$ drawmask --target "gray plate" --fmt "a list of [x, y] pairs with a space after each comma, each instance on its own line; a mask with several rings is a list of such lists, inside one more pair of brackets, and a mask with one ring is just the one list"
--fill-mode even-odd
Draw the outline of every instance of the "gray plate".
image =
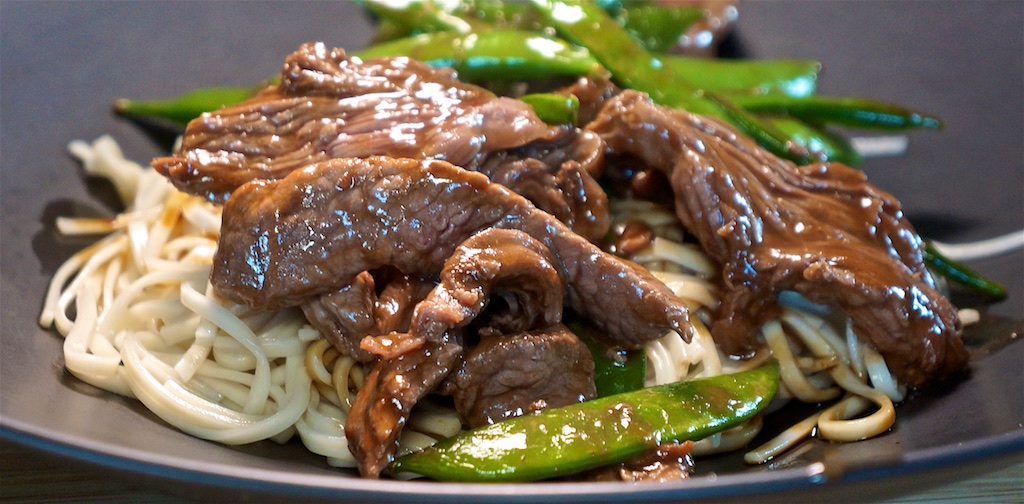
[[[69, 140], [114, 134], [132, 159], [145, 160], [161, 150], [135, 127], [110, 115], [109, 103], [115, 96], [165, 97], [199, 86], [249, 84], [275, 73], [284, 56], [304, 41], [319, 40], [342, 47], [362, 47], [370, 32], [369, 22], [353, 4], [342, 2], [237, 3], [147, 2], [4, 2], [0, 4], [0, 78], [2, 209], [2, 350], [0, 417], [4, 437], [195, 492], [239, 496], [266, 492], [341, 500], [407, 500], [438, 502], [557, 500], [567, 502], [659, 501], [743, 497], [766, 501], [788, 499], [791, 492], [812, 492], [816, 499], [854, 488], [862, 496], [968, 474], [1024, 452], [1023, 344], [1010, 344], [975, 359], [970, 377], [939, 392], [923, 392], [898, 409], [898, 427], [884, 437], [847, 445], [811, 444], [807, 451], [768, 468], [744, 468], [735, 456], [701, 459], [699, 476], [681, 483], [649, 486], [561, 483], [492, 486], [362, 480], [328, 467], [298, 446], [264, 443], [234, 449], [195, 439], [166, 426], [138, 405], [83, 385], [63, 372], [59, 337], [35, 324], [46, 283], [58, 264], [86, 242], [56, 236], [52, 223], [57, 215], [110, 215], [110, 187], [85, 179], [64, 150]], [[754, 57], [812, 57], [826, 62], [822, 92], [881, 97], [926, 109], [948, 119], [945, 133], [911, 133], [909, 153], [901, 158], [870, 160], [865, 168], [872, 180], [900, 197], [912, 219], [925, 234], [954, 242], [995, 236], [1024, 226], [1024, 93], [1022, 8], [1017, 2], [757, 3], [744, 4], [734, 47]], [[1006, 282], [1011, 298], [991, 308], [992, 317], [971, 336], [973, 346], [1008, 337], [1024, 312], [1024, 256], [1020, 252], [972, 264], [977, 270]]]

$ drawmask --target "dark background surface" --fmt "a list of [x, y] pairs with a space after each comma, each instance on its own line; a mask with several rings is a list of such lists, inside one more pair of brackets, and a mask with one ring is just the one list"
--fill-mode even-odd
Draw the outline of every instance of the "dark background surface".
[[[169, 97], [196, 87], [251, 84], [275, 73], [284, 57], [304, 41], [317, 40], [341, 47], [362, 47], [371, 32], [367, 19], [348, 2], [4, 2], [0, 3], [0, 182], [2, 213], [0, 241], [0, 410], [4, 435], [48, 449], [124, 468], [135, 467], [169, 477], [197, 476], [159, 468], [193, 462], [199, 471], [245, 466], [238, 474], [297, 474], [316, 485], [335, 476], [318, 457], [304, 456], [292, 447], [267, 446], [225, 448], [190, 438], [169, 428], [135, 404], [82, 385], [62, 372], [60, 338], [36, 324], [47, 281], [59, 264], [88, 241], [57, 237], [51, 224], [56, 215], [109, 215], [117, 210], [104, 203], [110, 188], [84, 179], [78, 166], [65, 152], [68, 141], [113, 134], [129, 157], [143, 162], [159, 152], [159, 147], [131, 124], [111, 116], [108, 106], [114, 97]], [[1024, 2], [752, 2], [743, 4], [735, 44], [746, 56], [815, 58], [824, 62], [821, 94], [870, 96], [918, 107], [947, 119], [945, 132], [913, 132], [905, 157], [867, 160], [864, 168], [873, 182], [896, 195], [924, 235], [952, 242], [987, 238], [1024, 228]], [[1005, 451], [1007, 434], [1022, 422], [1021, 352], [1018, 344], [982, 364], [970, 381], [949, 393], [899, 410], [900, 424], [895, 434], [852, 448], [853, 460], [873, 451], [889, 452], [893, 462], [916, 472], [935, 469], [934, 451], [956, 440], [967, 441], [963, 463]], [[979, 271], [1004, 282], [1012, 295], [990, 311], [1018, 319], [1024, 314], [1024, 253], [1018, 252], [970, 264]], [[349, 496], [373, 497], [379, 487], [357, 481]], [[949, 418], [971, 410], [965, 425], [951, 425]], [[1005, 384], [1017, 387], [1006, 400]], [[679, 489], [665, 498], [688, 494]], [[432, 498], [445, 499], [443, 490]]]

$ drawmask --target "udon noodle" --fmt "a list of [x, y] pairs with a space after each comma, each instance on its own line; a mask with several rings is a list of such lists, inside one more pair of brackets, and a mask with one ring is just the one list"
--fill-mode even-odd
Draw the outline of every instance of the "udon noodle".
[[[113, 138], [103, 137], [93, 143], [73, 142], [69, 150], [82, 161], [86, 172], [111, 179], [127, 209], [112, 219], [59, 219], [58, 228], [64, 234], [107, 234], [104, 238], [69, 258], [53, 276], [39, 323], [55, 327], [64, 338], [63, 351], [66, 370], [86, 383], [140, 401], [167, 423], [193, 436], [226, 444], [240, 444], [266, 440], [285, 442], [296, 435], [309, 450], [323, 456], [334, 466], [355, 467], [344, 432], [345, 418], [364, 376], [363, 365], [338, 352], [308, 324], [300, 311], [260, 312], [219, 299], [207, 281], [220, 227], [220, 207], [177, 191], [160, 174], [125, 159]], [[641, 220], [654, 230], [655, 240], [629, 258], [648, 268], [691, 307], [696, 335], [689, 344], [673, 332], [645, 346], [648, 386], [736, 371], [774, 357], [780, 364], [782, 385], [778, 399], [816, 403], [842, 399], [745, 455], [749, 463], [763, 463], [814, 433], [825, 439], [847, 441], [867, 438], [887, 431], [895, 420], [893, 402], [903, 400], [904, 388], [896, 383], [879, 354], [856, 339], [846, 320], [796, 297], [785, 305], [782, 316], [761, 327], [766, 348], [749, 361], [737, 362], [719, 355], [707, 327], [709, 313], [719, 302], [714, 282], [715, 266], [697, 247], [684, 243], [684, 231], [669, 209], [643, 201], [613, 201], [614, 223]], [[401, 440], [400, 453], [415, 450], [460, 432], [461, 423], [453, 408], [426, 401], [416, 407]], [[746, 446], [761, 428], [760, 419], [697, 443], [696, 454], [733, 450]]]

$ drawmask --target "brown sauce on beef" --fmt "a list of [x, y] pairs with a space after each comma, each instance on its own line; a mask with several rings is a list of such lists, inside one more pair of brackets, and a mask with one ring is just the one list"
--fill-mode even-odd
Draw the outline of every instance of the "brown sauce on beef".
[[[713, 120], [653, 105], [644, 94], [619, 90], [605, 80], [583, 79], [564, 91], [580, 96], [582, 128], [545, 126], [525, 104], [458, 81], [453, 72], [397, 57], [363, 62], [320, 44], [305, 44], [285, 62], [281, 82], [244, 103], [205, 115], [188, 126], [180, 151], [151, 163], [179, 188], [227, 204], [211, 280], [220, 295], [261, 310], [301, 305], [308, 318], [340, 351], [370, 365], [345, 429], [362, 474], [376, 478], [394, 456], [397, 439], [414, 404], [436, 390], [452, 395], [465, 422], [475, 425], [593, 397], [593, 363], [584, 345], [560, 323], [563, 305], [588, 317], [614, 348], [636, 348], [672, 329], [688, 337], [688, 316], [683, 303], [645, 270], [594, 247], [608, 232], [607, 198], [597, 182], [598, 176], [630, 195], [672, 202], [681, 221], [722, 268], [724, 298], [712, 329], [717, 343], [730, 354], [750, 353], [758, 327], [776, 311], [776, 294], [794, 289], [813, 301], [837, 305], [852, 318], [855, 332], [877, 348], [902, 382], [918, 386], [967, 365], [955, 309], [936, 289], [921, 259], [921, 242], [893, 197], [868, 183], [862, 174], [839, 164], [791, 165]], [[689, 472], [689, 445], [678, 445], [616, 469], [620, 479], [677, 479]], [[645, 246], [652, 238], [651, 228], [635, 223], [621, 232], [613, 248], [623, 254]]]
[[601, 135], [614, 153], [632, 155], [669, 176], [674, 193], [676, 213], [709, 254], [723, 264], [724, 297], [712, 329], [717, 344], [726, 352], [743, 355], [752, 352], [758, 327], [775, 313], [775, 297], [781, 290], [793, 290], [818, 303], [837, 305], [851, 317], [855, 333], [876, 347], [901, 381], [915, 387], [964, 368], [968, 357], [960, 338], [960, 323], [954, 306], [937, 289], [922, 260], [922, 243], [895, 198], [869, 183], [863, 173], [833, 162], [796, 166], [771, 154], [751, 140], [710, 119], [654, 105], [645, 94], [626, 90], [608, 101], [588, 129]]

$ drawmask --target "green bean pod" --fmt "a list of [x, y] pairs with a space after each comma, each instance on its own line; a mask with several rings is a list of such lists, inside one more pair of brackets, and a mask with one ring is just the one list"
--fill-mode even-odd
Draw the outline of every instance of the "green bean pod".
[[485, 28], [485, 24], [470, 18], [464, 18], [446, 11], [432, 1], [412, 1], [400, 4], [383, 0], [362, 0], [365, 8], [380, 19], [395, 27], [401, 27], [401, 31], [391, 27], [395, 34], [413, 35], [423, 33], [450, 31], [461, 33], [467, 33]]
[[[464, 0], [446, 8], [429, 1], [415, 1], [398, 4], [384, 0], [364, 0], [365, 7], [380, 20], [404, 26], [406, 36], [421, 33], [439, 31], [479, 31], [489, 28], [514, 29], [541, 32], [547, 28], [539, 13], [529, 5], [521, 2], [498, 0]], [[599, 2], [600, 7], [611, 15], [633, 35], [650, 49], [659, 52], [671, 48], [690, 25], [704, 16], [703, 9], [693, 6], [663, 6], [634, 0], [625, 5], [620, 2]]]
[[941, 254], [930, 241], [925, 240], [923, 255], [926, 264], [936, 273], [956, 283], [969, 288], [991, 298], [996, 301], [1007, 298], [1006, 288], [1001, 284], [988, 279], [965, 266]]
[[615, 17], [631, 35], [643, 44], [648, 50], [656, 52], [665, 52], [678, 44], [680, 38], [694, 22], [698, 21], [705, 15], [702, 8], [686, 5], [678, 6], [641, 5], [624, 7]]
[[410, 472], [445, 481], [488, 482], [532, 481], [573, 474], [590, 469], [624, 461], [649, 452], [662, 443], [701, 439], [743, 423], [764, 409], [774, 396], [779, 386], [778, 366], [774, 363], [749, 371], [652, 387], [540, 412], [477, 428], [440, 442], [432, 447], [399, 458], [389, 467], [392, 473]]
[[491, 0], [461, 0], [452, 12], [464, 19], [472, 19], [487, 23], [496, 28], [516, 29], [531, 31], [543, 31], [545, 27], [539, 13], [528, 4], [517, 1]]
[[363, 58], [394, 56], [407, 56], [435, 66], [450, 66], [457, 70], [461, 78], [472, 81], [489, 80], [524, 80], [545, 79], [554, 76], [576, 76], [597, 74], [601, 69], [600, 64], [584, 49], [553, 38], [534, 33], [516, 30], [496, 29], [475, 33], [464, 34], [453, 32], [428, 33], [373, 46], [355, 54]]
[[897, 130], [917, 128], [938, 130], [944, 126], [942, 120], [934, 116], [894, 104], [866, 98], [848, 97], [837, 98], [833, 97], [811, 96], [796, 98], [780, 95], [749, 95], [732, 97], [733, 101], [745, 109], [754, 113], [785, 114], [813, 123], [835, 124], [852, 127], [872, 129]]
[[534, 0], [534, 3], [558, 32], [569, 40], [585, 47], [610, 71], [614, 79], [624, 86], [648, 93], [656, 103], [722, 119], [736, 127], [775, 154], [802, 164], [810, 161], [808, 154], [778, 130], [730, 101], [726, 97], [696, 88], [665, 63], [664, 59], [649, 52], [603, 11], [592, 3], [578, 0]]
[[596, 333], [597, 329], [581, 320], [568, 321], [569, 328], [588, 346], [595, 366], [594, 378], [597, 397], [603, 397], [637, 390], [645, 387], [646, 367], [646, 356], [643, 350], [629, 351], [623, 351], [615, 356], [609, 355], [609, 347], [599, 342]]
[[811, 60], [734, 60], [720, 59], [716, 60], [681, 56], [666, 56], [663, 62], [698, 88], [729, 94], [733, 100], [739, 102], [740, 97], [730, 95], [760, 95], [779, 94], [795, 98], [811, 96], [816, 92], [818, 75], [822, 66], [819, 62]]
[[577, 96], [551, 93], [524, 94], [520, 99], [532, 107], [543, 122], [550, 124], [576, 124], [580, 103]]
[[209, 87], [195, 90], [172, 99], [162, 100], [135, 100], [122, 98], [114, 101], [113, 107], [116, 112], [123, 115], [135, 117], [144, 117], [164, 119], [180, 125], [185, 125], [190, 121], [205, 112], [216, 110], [225, 106], [238, 103], [255, 95], [259, 88], [247, 87]]
[[795, 142], [808, 150], [811, 154], [819, 157], [824, 160], [840, 162], [852, 166], [859, 166], [863, 161], [863, 157], [845, 139], [826, 130], [806, 123], [795, 118], [783, 116], [762, 117], [791, 138]]

